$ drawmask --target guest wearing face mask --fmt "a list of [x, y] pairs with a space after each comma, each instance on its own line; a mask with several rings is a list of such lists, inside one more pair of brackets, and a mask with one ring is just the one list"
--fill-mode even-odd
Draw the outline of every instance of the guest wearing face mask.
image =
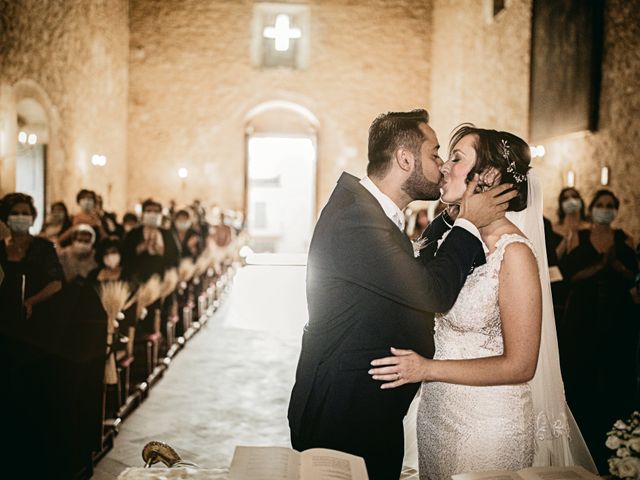
[[[8, 467], [27, 464], [35, 438], [48, 443], [52, 414], [49, 400], [55, 385], [51, 379], [51, 353], [56, 347], [57, 320], [55, 304], [64, 281], [63, 272], [53, 244], [44, 238], [31, 236], [28, 232], [37, 214], [32, 197], [21, 193], [11, 193], [0, 199], [0, 221], [8, 226], [10, 234], [0, 241], [0, 266], [4, 277], [0, 284], [0, 383], [2, 390], [0, 397], [0, 409], [3, 413], [3, 435], [11, 441], [4, 443], [3, 453], [10, 461]], [[47, 452], [43, 452], [42, 462], [51, 463]]]
[[62, 288], [63, 274], [61, 266], [52, 243], [45, 239], [29, 235], [29, 229], [33, 224], [36, 212], [32, 197], [19, 193], [10, 193], [0, 200], [0, 220], [9, 227], [10, 235], [0, 242], [0, 264], [4, 273], [4, 279], [0, 286], [0, 305], [2, 305], [2, 326], [32, 317], [35, 308], [48, 300]]
[[180, 244], [183, 258], [189, 257], [195, 261], [201, 253], [202, 249], [201, 239], [199, 234], [193, 227], [188, 210], [180, 210], [176, 212], [173, 224], [174, 233]]
[[87, 277], [90, 282], [96, 284], [113, 281], [124, 281], [122, 262], [122, 241], [116, 236], [109, 236], [97, 244], [95, 256], [99, 266], [91, 272]]
[[180, 251], [177, 241], [171, 231], [161, 228], [162, 218], [162, 207], [160, 203], [148, 198], [142, 205], [142, 224], [132, 230], [125, 236], [123, 250], [123, 259], [126, 276], [140, 282], [146, 282], [154, 273], [163, 276], [165, 270], [178, 266], [180, 259]]
[[553, 229], [560, 237], [555, 248], [556, 254], [559, 260], [566, 254], [574, 249], [578, 244], [578, 231], [589, 227], [585, 214], [585, 206], [579, 191], [572, 187], [566, 187], [561, 190], [558, 199], [558, 222], [553, 225]]
[[50, 208], [50, 212], [47, 216], [39, 236], [47, 239], [55, 244], [58, 244], [60, 237], [71, 228], [72, 224], [68, 210], [64, 202], [54, 202]]
[[629, 238], [622, 230], [611, 227], [619, 208], [619, 199], [610, 190], [599, 190], [595, 195], [588, 208], [592, 221], [591, 228], [578, 230], [578, 245], [563, 257], [561, 265], [570, 285], [565, 314], [559, 333], [560, 351], [567, 398], [598, 467], [604, 470], [610, 452], [603, 443], [608, 430], [616, 419], [625, 418], [640, 402], [637, 389], [637, 371], [636, 354], [638, 346], [638, 320], [634, 315], [630, 291], [639, 268]]
[[77, 203], [80, 208], [80, 212], [73, 216], [73, 225], [86, 224], [92, 227], [100, 239], [101, 238], [107, 235], [103, 228], [99, 210], [98, 209], [98, 197], [95, 191], [83, 189], [78, 192], [76, 197]]
[[79, 224], [74, 227], [74, 231], [72, 235], [72, 241], [71, 245], [65, 248], [60, 252], [59, 257], [65, 274], [65, 278], [68, 282], [73, 280], [77, 277], [86, 278], [89, 273], [97, 267], [94, 254], [94, 247], [96, 236], [94, 229], [90, 226], [86, 224]]

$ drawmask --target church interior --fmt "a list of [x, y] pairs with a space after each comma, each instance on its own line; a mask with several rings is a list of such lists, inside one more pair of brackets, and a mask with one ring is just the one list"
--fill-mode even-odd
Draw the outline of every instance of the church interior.
[[[0, 305], [6, 405], [1, 406], [13, 429], [3, 436], [21, 468], [33, 469], [34, 478], [122, 479], [126, 468], [165, 463], [166, 457], [140, 455], [149, 441], [167, 442], [184, 459], [225, 478], [236, 445], [290, 446], [287, 410], [307, 314], [305, 295], [306, 254], [316, 221], [343, 170], [361, 178], [366, 174], [368, 125], [382, 112], [426, 109], [440, 143], [440, 155], [446, 162], [449, 134], [462, 122], [517, 134], [530, 144], [533, 170], [543, 185], [545, 216], [554, 227], [564, 220], [563, 203], [574, 191], [582, 203], [581, 229], [592, 229], [591, 204], [604, 195], [615, 200], [615, 217], [610, 228], [620, 233], [632, 259], [625, 271], [632, 273], [604, 303], [580, 296], [567, 277], [552, 284], [560, 349], [583, 351], [584, 365], [562, 364], [567, 398], [602, 475], [613, 475], [606, 460], [617, 453], [604, 445], [611, 425], [640, 407], [639, 291], [640, 193], [640, 1], [626, 0], [260, 0], [0, 0], [0, 195], [1, 213], [24, 215], [14, 205], [35, 206], [30, 236], [52, 240], [65, 272], [47, 306], [26, 304], [24, 276], [16, 276], [10, 252], [14, 228], [0, 215], [0, 303], [22, 289], [20, 306]], [[179, 247], [164, 264], [139, 264], [140, 281], [134, 286], [112, 281], [108, 258], [122, 259], [122, 276], [129, 267], [123, 263], [139, 254], [132, 238], [137, 230], [145, 244], [169, 258], [174, 236]], [[562, 328], [568, 302], [592, 302], [605, 326]], [[421, 212], [431, 220], [439, 202], [413, 203], [405, 212], [409, 237], [419, 232]], [[145, 217], [162, 225], [151, 239], [138, 223]], [[590, 396], [584, 377], [608, 393]], [[18, 319], [37, 335], [10, 327]], [[609, 415], [590, 426], [595, 410]], [[31, 267], [56, 268], [35, 259]], [[555, 235], [568, 235], [561, 225]]]

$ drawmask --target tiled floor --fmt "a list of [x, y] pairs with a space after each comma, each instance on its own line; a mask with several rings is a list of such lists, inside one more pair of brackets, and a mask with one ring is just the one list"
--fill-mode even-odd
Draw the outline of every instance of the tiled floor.
[[160, 383], [153, 388], [147, 400], [122, 424], [113, 449], [97, 466], [94, 480], [114, 480], [127, 466], [142, 466], [141, 450], [149, 440], [163, 441], [173, 446], [183, 458], [206, 468], [225, 468], [229, 465], [236, 445], [271, 445], [290, 446], [286, 411], [298, 355], [302, 327], [306, 321], [306, 303], [304, 297], [304, 266], [277, 267], [267, 266], [251, 266], [240, 270], [222, 308], [176, 357]]

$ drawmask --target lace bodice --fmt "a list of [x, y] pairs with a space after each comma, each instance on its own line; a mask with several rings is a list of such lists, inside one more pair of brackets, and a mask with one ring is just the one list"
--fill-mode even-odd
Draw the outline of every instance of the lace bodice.
[[468, 277], [454, 305], [448, 312], [436, 315], [435, 326], [436, 358], [457, 359], [485, 357], [503, 354], [502, 328], [498, 301], [499, 289], [499, 275], [505, 251], [508, 245], [515, 242], [525, 243], [534, 251], [529, 239], [517, 234], [504, 234], [496, 243], [494, 252], [488, 255], [486, 264], [477, 268]]

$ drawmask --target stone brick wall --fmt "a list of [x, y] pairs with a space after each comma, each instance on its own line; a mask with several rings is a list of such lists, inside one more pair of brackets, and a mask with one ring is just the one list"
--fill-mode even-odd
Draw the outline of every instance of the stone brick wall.
[[[461, 122], [473, 122], [480, 126], [511, 131], [527, 139], [528, 135], [529, 76], [531, 29], [531, 0], [510, 0], [507, 8], [496, 17], [494, 22], [488, 22], [483, 11], [483, 2], [475, 0], [433, 0], [433, 38], [431, 56], [432, 79], [430, 108], [435, 128], [444, 146], [452, 129]], [[602, 92], [600, 103], [600, 126], [597, 132], [571, 135], [544, 142], [546, 154], [543, 158], [534, 160], [534, 166], [543, 183], [545, 191], [545, 213], [551, 219], [556, 220], [557, 195], [565, 184], [567, 170], [576, 171], [576, 185], [588, 203], [594, 191], [599, 188], [600, 168], [605, 165], [611, 168], [611, 189], [622, 199], [618, 225], [640, 240], [640, 170], [636, 156], [640, 146], [640, 12], [636, 1], [612, 0], [606, 2]]]
[[[430, 65], [430, 3], [420, 0], [310, 0], [310, 47], [309, 66], [306, 70], [256, 69], [250, 64], [250, 43], [253, 1], [207, 2], [192, 0], [132, 0], [130, 6], [131, 43], [129, 121], [129, 203], [137, 201], [151, 191], [162, 200], [176, 198], [181, 203], [198, 197], [232, 207], [242, 207], [244, 199], [245, 145], [245, 115], [262, 102], [281, 100], [297, 103], [312, 112], [318, 119], [318, 207], [323, 206], [342, 169], [361, 175], [366, 168], [366, 142], [368, 125], [378, 113], [394, 109], [409, 109], [426, 105], [429, 93]], [[182, 165], [189, 170], [189, 176], [183, 184], [176, 174]]]
[[[104, 195], [108, 207], [124, 210], [127, 185], [126, 142], [129, 40], [127, 0], [0, 0], [0, 121], [7, 140], [0, 148], [2, 165], [0, 183], [3, 194], [15, 187], [15, 124], [15, 103], [22, 98], [34, 98], [44, 107], [48, 117], [50, 142], [48, 146], [46, 198], [49, 202], [62, 199], [75, 208], [75, 193], [82, 187], [94, 188]], [[109, 161], [104, 168], [91, 165], [92, 154], [106, 155]]]

